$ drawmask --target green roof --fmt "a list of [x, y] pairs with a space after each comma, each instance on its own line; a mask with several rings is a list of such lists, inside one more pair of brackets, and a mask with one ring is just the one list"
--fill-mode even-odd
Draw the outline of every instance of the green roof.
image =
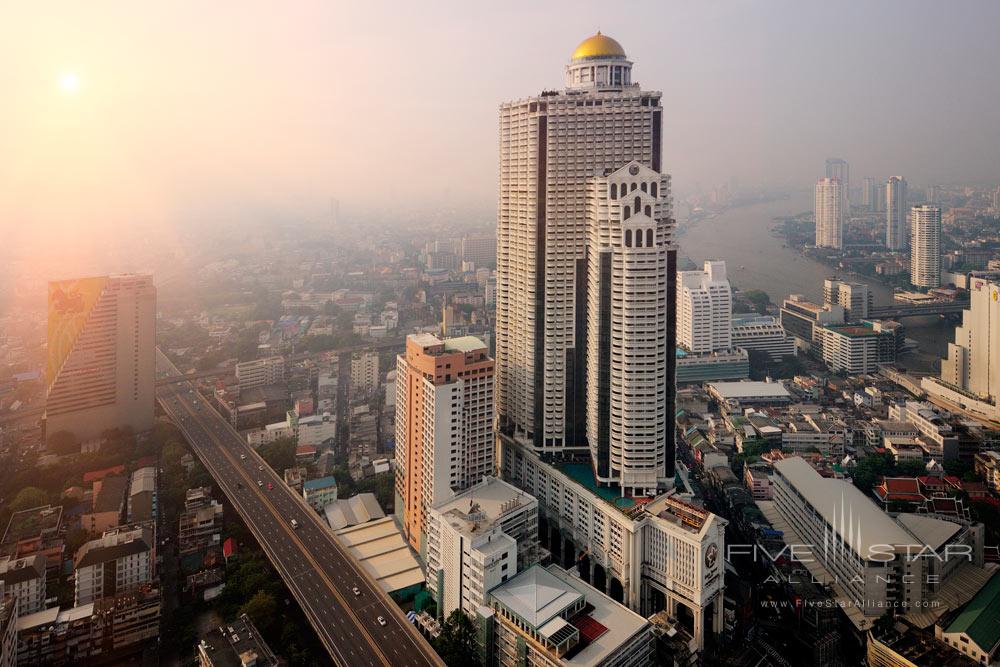
[[982, 649], [988, 652], [1000, 642], [1000, 575], [995, 574], [946, 629], [945, 633], [964, 633]]

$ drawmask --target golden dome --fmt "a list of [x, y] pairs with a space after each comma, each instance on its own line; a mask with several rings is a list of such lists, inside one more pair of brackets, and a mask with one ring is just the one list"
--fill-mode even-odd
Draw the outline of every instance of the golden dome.
[[614, 39], [604, 35], [599, 30], [596, 34], [586, 39], [578, 45], [572, 55], [572, 59], [576, 59], [600, 57], [620, 57], [624, 58], [626, 54], [622, 46]]

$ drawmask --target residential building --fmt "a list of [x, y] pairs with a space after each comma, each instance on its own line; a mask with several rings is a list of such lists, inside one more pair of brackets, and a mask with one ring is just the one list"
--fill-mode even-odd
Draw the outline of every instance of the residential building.
[[876, 179], [869, 177], [865, 177], [862, 182], [861, 201], [862, 207], [867, 211], [871, 212], [876, 210], [876, 205], [878, 194], [878, 189]]
[[337, 486], [336, 479], [332, 476], [325, 477], [304, 481], [302, 487], [302, 494], [307, 503], [318, 512], [322, 513], [325, 507], [337, 500]]
[[519, 665], [535, 665], [549, 667], [566, 667], [603, 665], [617, 667], [651, 665], [655, 659], [653, 628], [646, 619], [624, 607], [593, 587], [555, 565], [544, 567], [535, 565], [491, 590], [488, 596], [488, 604], [479, 609], [477, 618], [481, 635], [488, 639], [483, 647], [483, 664], [487, 667], [515, 667]]
[[914, 286], [932, 288], [941, 287], [941, 239], [942, 227], [940, 206], [921, 205], [911, 208], [911, 257], [910, 262], [911, 282]]
[[1000, 452], [992, 451], [986, 451], [975, 454], [974, 459], [974, 467], [976, 474], [984, 480], [987, 487], [994, 493], [1000, 493]]
[[156, 520], [157, 514], [157, 467], [147, 466], [136, 470], [132, 472], [127, 503], [127, 521], [133, 523]]
[[921, 387], [932, 394], [950, 401], [963, 409], [980, 416], [996, 420], [1000, 417], [997, 401], [1000, 390], [1000, 355], [996, 354], [1000, 332], [1000, 283], [983, 278], [975, 278], [970, 285], [970, 307], [963, 312], [962, 324], [955, 331], [955, 342], [948, 344], [948, 357], [942, 360], [941, 380], [928, 376], [922, 379]]
[[47, 578], [46, 565], [46, 557], [39, 555], [15, 559], [7, 557], [0, 558], [0, 589], [6, 596], [12, 596], [17, 599], [18, 616], [29, 615], [45, 608]]
[[89, 511], [81, 515], [81, 527], [93, 534], [100, 534], [120, 524], [124, 517], [126, 506], [126, 495], [130, 487], [129, 478], [122, 476], [108, 476], [94, 481], [92, 487], [92, 505]]
[[[601, 483], [617, 485], [631, 493], [653, 492], [668, 485], [666, 455], [673, 452], [673, 424], [666, 407], [673, 384], [667, 375], [668, 357], [674, 355], [668, 324], [669, 305], [676, 295], [668, 291], [668, 253], [674, 251], [669, 178], [635, 161], [607, 175], [591, 178], [588, 195], [590, 220], [587, 254], [586, 327], [586, 434], [591, 456]], [[708, 283], [714, 300], [717, 282]], [[724, 266], [712, 268], [724, 279]], [[724, 337], [730, 336], [727, 316]]]
[[892, 176], [887, 181], [885, 194], [886, 198], [885, 208], [886, 212], [886, 248], [893, 251], [901, 251], [909, 248], [909, 230], [907, 222], [907, 213], [909, 209], [906, 205], [907, 193], [907, 181], [900, 176]]
[[242, 614], [239, 618], [213, 629], [197, 645], [197, 657], [199, 667], [276, 667], [281, 663], [266, 643], [260, 633], [246, 614]]
[[856, 322], [868, 318], [871, 310], [874, 305], [872, 292], [867, 284], [848, 282], [834, 278], [824, 279], [824, 306], [839, 305], [843, 307], [845, 322]]
[[462, 238], [462, 260], [468, 262], [472, 262], [477, 268], [495, 266], [497, 257], [497, 240], [496, 236], [467, 236]]
[[496, 464], [493, 424], [493, 397], [494, 361], [489, 356], [485, 344], [473, 336], [442, 340], [430, 334], [415, 334], [407, 337], [405, 354], [397, 356], [396, 442], [395, 451], [396, 512], [401, 514], [405, 534], [410, 545], [424, 554], [426, 534], [426, 515], [428, 508], [450, 496], [453, 490], [462, 490], [494, 472]]
[[796, 352], [795, 342], [787, 333], [777, 318], [767, 315], [734, 315], [732, 322], [732, 347], [750, 352], [755, 350], [765, 353], [771, 361], [777, 362], [788, 356], [794, 356]]
[[436, 602], [439, 618], [445, 618], [457, 608], [472, 615], [487, 603], [487, 592], [538, 561], [538, 502], [531, 496], [498, 478], [488, 477], [465, 491], [432, 507], [428, 513], [427, 577], [429, 589]]
[[250, 389], [284, 383], [285, 379], [285, 359], [281, 356], [267, 356], [245, 362], [237, 363], [235, 372], [241, 398], [243, 397], [243, 393]]
[[224, 508], [220, 503], [212, 498], [210, 487], [187, 489], [184, 510], [179, 516], [178, 549], [180, 556], [204, 551], [221, 545], [221, 536], [224, 523]]
[[846, 312], [844, 307], [838, 304], [828, 304], [820, 306], [805, 299], [804, 295], [792, 294], [784, 301], [780, 311], [781, 324], [785, 331], [797, 339], [797, 345], [806, 349], [810, 347], [814, 338], [813, 331], [817, 325], [834, 324], [844, 324], [846, 320]]
[[105, 430], [127, 426], [136, 431], [149, 430], [153, 424], [154, 399], [156, 292], [151, 275], [127, 274], [50, 282], [48, 288], [47, 379], [45, 415], [47, 434], [69, 430], [82, 441], [98, 438]]
[[732, 346], [732, 290], [728, 280], [724, 261], [706, 261], [702, 271], [683, 271], [677, 273], [677, 345], [688, 351], [696, 353], [730, 350]]
[[895, 361], [902, 336], [901, 326], [898, 322], [886, 320], [865, 321], [855, 325], [827, 325], [814, 327], [814, 341], [826, 365], [833, 371], [855, 375], [875, 372], [880, 364], [891, 363]]
[[351, 373], [350, 377], [351, 381], [350, 389], [352, 396], [369, 396], [377, 390], [379, 385], [379, 360], [377, 351], [367, 351], [353, 354], [350, 363]]
[[77, 552], [74, 565], [74, 585], [75, 605], [79, 607], [106, 597], [112, 597], [132, 590], [151, 581], [155, 570], [154, 541], [152, 528], [146, 527], [127, 527], [123, 526], [104, 533], [102, 537], [85, 543]]
[[844, 212], [845, 220], [850, 210], [850, 171], [848, 162], [840, 158], [827, 158], [825, 166], [825, 174], [828, 179], [835, 179], [841, 184], [842, 200], [841, 210]]
[[[589, 229], [591, 225], [590, 197], [591, 182], [635, 162], [657, 174], [661, 173], [662, 123], [661, 93], [642, 90], [632, 79], [632, 65], [620, 43], [599, 33], [579, 44], [566, 68], [566, 88], [501, 104], [496, 311], [497, 413], [500, 432], [540, 451], [587, 453], [587, 328], [591, 316], [587, 311]], [[673, 355], [667, 354], [656, 374], [668, 378], [664, 414], [673, 415]], [[676, 248], [666, 250], [667, 295], [675, 292]], [[667, 300], [666, 350], [674, 347], [675, 316], [673, 300]], [[653, 206], [660, 195], [636, 190], [642, 207]], [[664, 472], [658, 476], [673, 477], [672, 440]], [[616, 217], [623, 213], [627, 200], [614, 203]], [[669, 214], [664, 203], [659, 201], [660, 214]]]
[[844, 222], [846, 217], [844, 186], [837, 178], [823, 178], [818, 181], [815, 187], [815, 247], [821, 247], [839, 249], [843, 247]]
[[17, 598], [4, 594], [4, 585], [0, 582], [0, 667], [17, 667], [17, 623], [18, 617]]

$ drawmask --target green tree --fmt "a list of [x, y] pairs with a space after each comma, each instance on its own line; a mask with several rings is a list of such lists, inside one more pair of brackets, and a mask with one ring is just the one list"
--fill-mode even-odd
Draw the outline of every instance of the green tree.
[[48, 441], [48, 450], [55, 454], [62, 456], [66, 455], [77, 454], [80, 452], [80, 444], [78, 439], [71, 431], [62, 430], [56, 432], [49, 436]]
[[294, 439], [290, 438], [280, 438], [272, 442], [264, 444], [259, 447], [258, 452], [261, 456], [274, 470], [280, 474], [287, 468], [295, 466], [295, 457], [296, 443]]
[[482, 665], [477, 647], [475, 626], [470, 618], [460, 609], [455, 609], [444, 622], [440, 634], [434, 643], [434, 647], [444, 662], [450, 667], [468, 667]]
[[261, 590], [257, 592], [241, 607], [240, 612], [248, 615], [258, 629], [264, 632], [274, 623], [278, 606], [275, 597], [270, 593]]
[[11, 513], [44, 505], [49, 504], [49, 497], [47, 493], [39, 488], [30, 486], [21, 489], [10, 504]]
[[762, 314], [767, 314], [767, 307], [770, 303], [770, 300], [767, 294], [761, 290], [754, 290], [756, 289], [743, 292], [743, 297], [750, 302], [757, 313]]
[[894, 459], [890, 453], [867, 455], [859, 460], [852, 475], [853, 484], [866, 493], [870, 493], [878, 478], [888, 474], [894, 469]]

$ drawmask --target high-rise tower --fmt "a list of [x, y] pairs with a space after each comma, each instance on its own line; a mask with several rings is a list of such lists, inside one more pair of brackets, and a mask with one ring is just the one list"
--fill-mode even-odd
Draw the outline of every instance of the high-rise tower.
[[837, 179], [841, 185], [841, 210], [845, 220], [849, 217], [850, 207], [850, 185], [849, 162], [840, 158], [828, 158], [826, 161], [826, 178]]
[[[586, 427], [588, 394], [586, 364], [588, 308], [588, 230], [591, 218], [587, 200], [593, 179], [607, 177], [633, 162], [655, 173], [661, 172], [661, 92], [645, 91], [632, 81], [632, 66], [619, 42], [599, 33], [580, 43], [566, 68], [566, 88], [501, 105], [497, 280], [497, 408], [501, 432], [533, 447], [539, 453], [589, 452]], [[668, 380], [663, 413], [673, 415], [673, 354], [656, 371]], [[664, 246], [667, 293], [674, 294], [676, 248]], [[674, 309], [671, 299], [666, 305], [668, 348], [674, 345]], [[673, 476], [673, 432], [671, 426], [664, 475]], [[661, 216], [670, 216], [662, 201], [644, 192], [642, 206], [657, 204]]]
[[96, 438], [105, 430], [126, 426], [138, 431], [152, 428], [154, 411], [156, 292], [150, 275], [116, 275], [50, 282], [48, 289], [48, 343], [46, 417], [47, 434], [68, 430], [82, 440]]
[[911, 208], [911, 284], [920, 287], [939, 287], [941, 282], [941, 235], [942, 223], [940, 206], [922, 205]]
[[705, 261], [703, 270], [682, 271], [678, 273], [676, 300], [678, 313], [677, 340], [679, 346], [692, 353], [706, 353], [731, 350], [732, 344], [732, 292], [724, 261]]
[[886, 186], [886, 247], [890, 250], [905, 250], [909, 245], [909, 230], [907, 224], [907, 210], [906, 206], [907, 190], [907, 182], [902, 176], [893, 176], [888, 179]]
[[815, 246], [839, 249], [843, 247], [844, 208], [843, 185], [837, 178], [827, 178], [819, 179], [815, 188]]

